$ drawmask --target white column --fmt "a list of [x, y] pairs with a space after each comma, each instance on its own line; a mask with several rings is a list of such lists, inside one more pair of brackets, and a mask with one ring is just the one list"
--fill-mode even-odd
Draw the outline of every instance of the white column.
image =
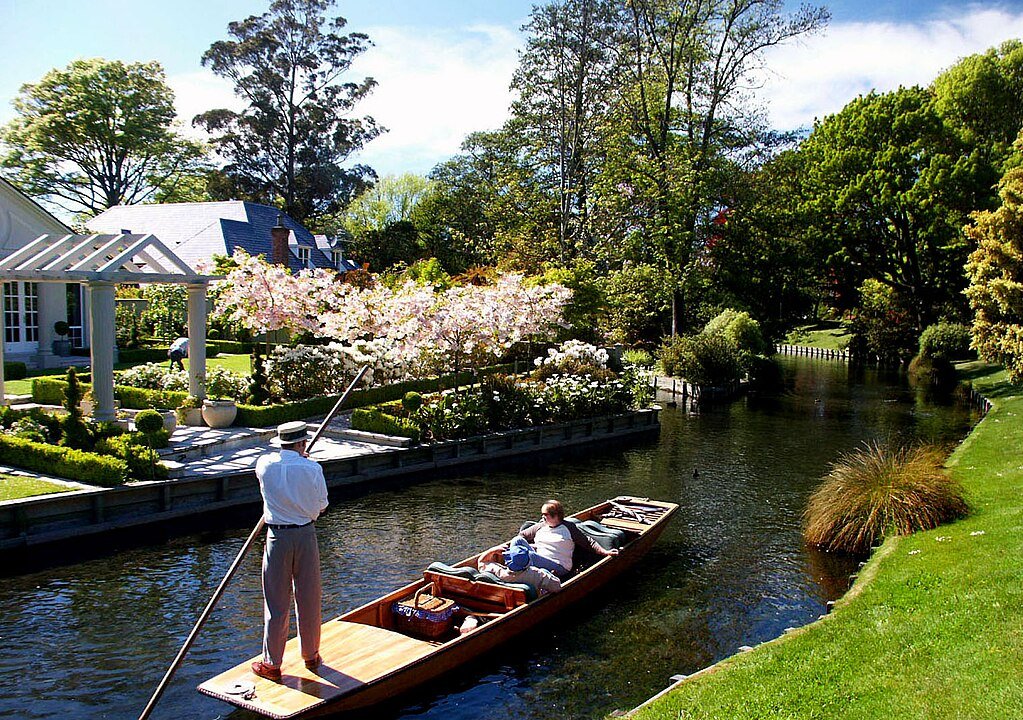
[[[6, 333], [5, 332], [5, 315], [3, 314], [2, 299], [2, 292], [0, 292], [0, 406], [7, 404], [5, 390], [3, 361], [4, 363], [4, 349]], [[0, 290], [2, 290], [2, 283], [0, 283]]]
[[95, 403], [93, 415], [97, 421], [113, 421], [116, 417], [114, 405], [113, 376], [113, 362], [115, 339], [115, 282], [93, 281], [88, 283], [90, 304], [90, 333], [92, 392]]
[[51, 368], [59, 365], [59, 361], [52, 351], [52, 347], [55, 336], [53, 326], [55, 322], [67, 319], [66, 285], [62, 283], [45, 282], [38, 285], [39, 335], [38, 362], [39, 368]]
[[206, 336], [207, 304], [206, 299], [207, 283], [187, 285], [188, 301], [187, 315], [188, 321], [189, 361], [189, 394], [199, 398], [205, 398], [206, 358]]

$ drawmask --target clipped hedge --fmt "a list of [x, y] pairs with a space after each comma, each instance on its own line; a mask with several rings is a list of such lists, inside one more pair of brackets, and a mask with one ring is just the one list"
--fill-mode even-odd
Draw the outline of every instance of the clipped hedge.
[[22, 362], [12, 361], [3, 363], [3, 372], [5, 380], [19, 380], [27, 377], [27, 365]]
[[[246, 427], [271, 427], [282, 423], [327, 414], [333, 407], [341, 395], [332, 395], [295, 402], [261, 406], [238, 404], [238, 413], [234, 425]], [[454, 387], [454, 374], [439, 377], [408, 381], [353, 391], [342, 409], [348, 409], [369, 406], [402, 399], [409, 392], [430, 393]], [[487, 367], [479, 371], [479, 376], [513, 372], [514, 363]], [[459, 385], [468, 384], [473, 378], [473, 372], [465, 371], [459, 374]]]
[[134, 364], [152, 362], [159, 362], [168, 361], [168, 348], [138, 348], [134, 349], [119, 349], [118, 354], [118, 364]]
[[410, 438], [414, 442], [418, 442], [420, 438], [420, 430], [412, 421], [386, 414], [375, 408], [360, 408], [353, 411], [351, 421], [352, 429], [385, 435]]
[[[133, 387], [114, 385], [114, 395], [124, 408], [135, 409], [177, 408], [188, 395], [184, 392], [140, 389]], [[32, 385], [33, 402], [46, 405], [62, 405], [64, 401], [64, 392], [68, 384], [65, 380], [48, 377], [33, 378]], [[91, 389], [91, 384], [81, 383], [83, 393]]]
[[124, 483], [128, 475], [128, 466], [124, 461], [116, 458], [64, 447], [41, 443], [0, 434], [0, 462], [13, 466], [46, 474], [70, 479], [89, 484], [106, 487], [114, 487]]

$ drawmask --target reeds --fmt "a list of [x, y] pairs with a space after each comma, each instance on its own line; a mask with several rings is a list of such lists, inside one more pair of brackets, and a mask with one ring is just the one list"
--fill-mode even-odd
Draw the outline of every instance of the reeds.
[[844, 455], [835, 462], [822, 484], [810, 499], [804, 515], [804, 538], [807, 543], [823, 550], [865, 553], [887, 536], [909, 534], [918, 530], [930, 529], [965, 515], [968, 509], [961, 487], [943, 472], [944, 453], [939, 447], [925, 446], [891, 448], [876, 441]]

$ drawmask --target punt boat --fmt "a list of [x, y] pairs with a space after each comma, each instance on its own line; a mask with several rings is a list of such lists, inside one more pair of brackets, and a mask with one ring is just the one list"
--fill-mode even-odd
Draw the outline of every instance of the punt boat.
[[[364, 711], [381, 702], [389, 701], [468, 663], [585, 598], [632, 566], [652, 547], [678, 508], [676, 504], [622, 495], [577, 513], [565, 522], [574, 522], [606, 548], [619, 548], [617, 555], [584, 557], [574, 573], [562, 582], [562, 590], [536, 598], [529, 585], [501, 582], [476, 572], [477, 555], [450, 566], [435, 562], [424, 571], [423, 576], [386, 595], [323, 624], [320, 651], [323, 662], [315, 671], [306, 668], [300, 654], [297, 636], [287, 642], [280, 683], [254, 676], [249, 665], [262, 657], [256, 656], [198, 685], [199, 692], [270, 718], [300, 718]], [[404, 626], [394, 604], [407, 601], [426, 586], [434, 597], [452, 600], [457, 605], [452, 626], [434, 640]], [[459, 633], [460, 621], [467, 616], [477, 617], [478, 627]]]

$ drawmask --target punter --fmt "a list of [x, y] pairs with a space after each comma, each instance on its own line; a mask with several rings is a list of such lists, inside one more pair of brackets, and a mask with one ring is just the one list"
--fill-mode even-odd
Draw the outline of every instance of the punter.
[[290, 624], [290, 606], [294, 598], [301, 653], [307, 668], [314, 669], [320, 665], [321, 597], [322, 593], [319, 555], [314, 522], [329, 504], [322, 466], [306, 457], [307, 425], [303, 422], [290, 422], [278, 426], [279, 452], [268, 452], [257, 460], [256, 472], [264, 502], [264, 519], [268, 528], [262, 566], [262, 583], [264, 598], [264, 635], [262, 660], [251, 664], [255, 675], [274, 681], [280, 681], [282, 662]]

